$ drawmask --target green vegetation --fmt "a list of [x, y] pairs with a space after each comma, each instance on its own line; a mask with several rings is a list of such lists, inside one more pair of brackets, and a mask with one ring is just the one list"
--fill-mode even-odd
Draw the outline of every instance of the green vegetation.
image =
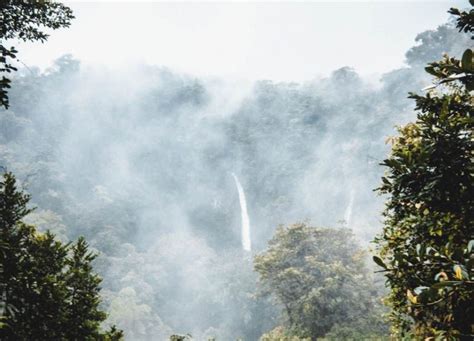
[[[388, 169], [379, 192], [390, 195], [386, 205], [384, 231], [376, 240], [380, 255], [373, 258], [384, 270], [391, 291], [387, 301], [392, 309], [391, 318], [394, 336], [410, 336], [420, 338], [439, 337], [443, 339], [472, 339], [474, 335], [474, 175], [474, 117], [474, 103], [471, 90], [474, 90], [474, 68], [473, 51], [466, 48], [460, 60], [447, 56], [441, 61], [430, 63], [425, 70], [435, 77], [435, 84], [426, 95], [409, 95], [416, 101], [417, 121], [399, 128], [399, 136], [392, 139], [392, 151], [390, 157], [383, 163]], [[472, 33], [474, 29], [474, 9], [466, 13], [453, 8], [449, 12], [457, 17], [457, 25], [460, 31]]]
[[100, 300], [99, 295], [101, 278], [92, 271], [92, 262], [97, 256], [88, 250], [88, 245], [82, 237], [74, 244], [64, 244], [56, 240], [51, 232], [40, 233], [32, 226], [21, 221], [31, 210], [27, 205], [31, 197], [17, 188], [16, 180], [11, 173], [5, 173], [0, 183], [0, 238], [2, 245], [0, 264], [0, 274], [2, 310], [0, 336], [1, 340], [120, 340], [124, 335], [113, 327], [107, 332], [100, 332], [100, 323], [105, 320], [106, 314], [99, 309]]
[[[31, 189], [39, 209], [32, 212], [29, 195], [20, 190], [13, 174], [7, 171], [0, 182], [0, 340], [123, 340], [124, 332], [108, 325], [117, 323], [131, 340], [167, 339], [175, 341], [194, 339], [205, 340], [379, 340], [389, 337], [381, 299], [383, 289], [367, 263], [367, 254], [348, 228], [320, 228], [301, 223], [274, 229], [276, 223], [312, 216], [328, 226], [345, 216], [357, 223], [359, 237], [373, 237], [377, 203], [370, 191], [379, 175], [369, 161], [385, 156], [382, 138], [410, 107], [404, 99], [407, 88], [424, 82], [417, 68], [444, 50], [463, 53], [460, 60], [446, 56], [442, 61], [428, 64], [426, 71], [435, 78], [435, 84], [425, 96], [410, 94], [419, 112], [417, 121], [399, 128], [399, 136], [392, 139], [392, 153], [384, 163], [388, 170], [379, 192], [388, 195], [383, 233], [377, 237], [377, 254], [374, 258], [391, 289], [387, 299], [394, 338], [472, 339], [474, 322], [473, 119], [474, 62], [472, 49], [465, 49], [469, 39], [448, 25], [418, 35], [419, 44], [406, 53], [409, 67], [384, 75], [379, 89], [373, 89], [348, 66], [335, 71], [330, 77], [305, 84], [256, 82], [250, 95], [216, 115], [214, 105], [223, 99], [213, 92], [216, 85], [146, 65], [132, 75], [148, 86], [90, 70], [80, 70], [80, 62], [69, 56], [60, 57], [46, 73], [34, 68], [16, 77], [14, 89], [7, 75], [15, 70], [16, 49], [5, 47], [6, 40], [45, 41], [48, 36], [41, 29], [68, 27], [73, 17], [70, 8], [51, 1], [5, 1], [0, 3], [0, 71], [4, 74], [0, 85], [0, 163], [22, 178], [34, 177]], [[234, 186], [228, 174], [239, 169], [252, 207], [256, 250], [263, 250], [253, 258], [242, 250], [234, 227], [239, 225]], [[466, 33], [474, 32], [474, 11], [449, 10], [457, 19], [457, 29]], [[176, 334], [184, 329], [192, 334]]]
[[[28, 207], [30, 196], [17, 188], [17, 181], [11, 172], [5, 172], [0, 182], [0, 340], [102, 340], [111, 341], [123, 339], [123, 332], [112, 326], [108, 332], [101, 332], [100, 324], [106, 319], [106, 314], [100, 308], [100, 284], [102, 280], [93, 270], [92, 263], [98, 254], [89, 251], [87, 242], [81, 237], [74, 243], [61, 243], [51, 232], [39, 233], [33, 225], [25, 223], [23, 219], [34, 210]], [[61, 27], [68, 27], [73, 16], [69, 8], [59, 3], [43, 1], [2, 1], [0, 7], [2, 18], [0, 22], [0, 73], [9, 73], [17, 70], [8, 59], [16, 59], [16, 48], [5, 48], [5, 39], [19, 39], [25, 41], [45, 41], [48, 36], [41, 28], [57, 29]], [[12, 81], [3, 75], [0, 84], [0, 105], [8, 109], [9, 101], [7, 91]]]
[[1, 265], [2, 301], [4, 308], [2, 316], [3, 327], [0, 333], [2, 339], [7, 340], [55, 339], [60, 340], [95, 340], [99, 339], [110, 340], [119, 340], [122, 333], [112, 328], [110, 332], [104, 333], [99, 332], [99, 325], [107, 316], [99, 309], [99, 286], [101, 279], [93, 273], [91, 263], [96, 256], [88, 250], [87, 244], [82, 237], [74, 244], [64, 244], [54, 239], [54, 235], [48, 232], [44, 234], [37, 232], [35, 228], [22, 222], [22, 218], [32, 210], [27, 208], [29, 196], [18, 190], [14, 176], [10, 173], [5, 173], [0, 184], [0, 207], [1, 237], [3, 249], [1, 256]]
[[17, 60], [17, 55], [18, 51], [13, 47], [6, 48], [6, 40], [15, 39], [25, 41], [38, 41], [43, 42], [47, 40], [48, 34], [41, 30], [42, 28], [57, 29], [64, 27], [69, 27], [71, 21], [74, 17], [70, 8], [58, 2], [44, 1], [28, 1], [2, 0], [0, 3], [0, 11], [1, 15], [0, 26], [0, 71], [3, 75], [0, 81], [0, 105], [8, 109], [9, 105], [8, 91], [11, 81], [8, 77], [5, 77], [5, 73], [10, 73], [18, 70], [15, 66], [11, 64], [11, 60]]
[[[357, 244], [349, 229], [314, 228], [304, 224], [296, 224], [286, 227], [279, 226], [274, 237], [270, 240], [268, 249], [255, 257], [255, 270], [259, 273], [262, 286], [273, 295], [284, 308], [286, 332], [279, 328], [261, 339], [278, 339], [277, 335], [285, 333], [289, 336], [295, 336], [314, 340], [324, 336], [331, 331], [337, 338], [344, 325], [362, 325], [360, 321], [366, 321], [367, 330], [362, 331], [362, 337], [383, 336], [387, 332], [380, 318], [381, 311], [377, 301], [380, 297], [373, 285], [373, 281], [365, 264], [365, 253]], [[355, 337], [361, 331], [353, 327], [351, 337]]]

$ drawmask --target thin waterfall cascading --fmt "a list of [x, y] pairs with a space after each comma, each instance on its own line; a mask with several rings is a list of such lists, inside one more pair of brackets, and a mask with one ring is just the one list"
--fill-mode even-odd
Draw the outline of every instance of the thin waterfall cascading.
[[351, 189], [350, 194], [349, 204], [348, 205], [345, 212], [344, 219], [345, 223], [349, 226], [352, 215], [354, 200], [355, 193], [354, 189]]
[[231, 173], [234, 179], [238, 192], [241, 211], [241, 228], [242, 246], [243, 250], [251, 252], [250, 224], [245, 194], [241, 184], [237, 177], [234, 173]]

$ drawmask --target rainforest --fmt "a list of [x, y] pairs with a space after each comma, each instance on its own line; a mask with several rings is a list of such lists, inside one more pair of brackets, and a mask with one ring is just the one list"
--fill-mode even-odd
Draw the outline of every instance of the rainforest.
[[[55, 34], [67, 35], [86, 12], [73, 2], [1, 1], [1, 36], [0, 195], [0, 340], [292, 340], [471, 340], [474, 336], [474, 161], [473, 113], [474, 69], [473, 45], [474, 13], [472, 1], [450, 9], [450, 2], [442, 3], [447, 20], [409, 38], [413, 45], [405, 50], [400, 65], [371, 76], [351, 66], [351, 50], [346, 50], [347, 64], [297, 81], [209, 75], [142, 60], [125, 64], [85, 62], [73, 53], [60, 54], [44, 66], [22, 61], [22, 51], [34, 47], [46, 51]], [[369, 65], [382, 57], [384, 46], [379, 48], [365, 63]], [[133, 41], [124, 40], [123, 49], [135, 49]], [[325, 3], [334, 11], [345, 2]], [[91, 3], [92, 9], [113, 4]], [[155, 20], [172, 20], [164, 14]]]

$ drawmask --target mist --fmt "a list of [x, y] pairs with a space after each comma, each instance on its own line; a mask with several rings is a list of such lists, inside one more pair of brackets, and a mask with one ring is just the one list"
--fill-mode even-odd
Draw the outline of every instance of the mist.
[[[220, 340], [244, 339], [254, 340], [278, 324], [280, 307], [269, 299], [256, 295], [257, 275], [253, 272], [252, 255], [264, 249], [278, 225], [306, 221], [317, 226], [351, 228], [363, 245], [367, 245], [380, 229], [383, 198], [374, 194], [384, 170], [378, 165], [388, 153], [387, 137], [395, 133], [394, 126], [414, 119], [413, 104], [407, 98], [408, 91], [418, 91], [430, 83], [421, 66], [447, 52], [457, 56], [470, 38], [459, 39], [455, 29], [448, 24], [418, 35], [418, 43], [406, 53], [406, 66], [384, 74], [376, 83], [345, 64], [328, 75], [303, 82], [245, 81], [226, 78], [196, 76], [145, 63], [136, 63], [128, 67], [84, 65], [72, 55], [62, 56], [44, 70], [31, 65], [16, 73], [10, 93], [11, 109], [0, 115], [0, 165], [14, 172], [32, 195], [35, 212], [28, 218], [40, 228], [48, 228], [64, 240], [72, 240], [83, 234], [100, 256], [96, 262], [97, 271], [103, 278], [103, 305], [109, 313], [109, 323], [123, 327], [128, 340], [164, 340], [172, 333], [190, 333], [199, 341], [215, 335]], [[439, 46], [450, 46], [450, 51], [443, 51]]]

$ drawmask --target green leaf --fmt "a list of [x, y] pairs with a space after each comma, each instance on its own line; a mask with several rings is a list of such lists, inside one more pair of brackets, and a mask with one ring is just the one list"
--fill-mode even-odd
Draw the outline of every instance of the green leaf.
[[474, 89], [474, 82], [467, 82], [466, 85], [466, 89], [469, 91], [473, 91]]
[[387, 267], [380, 257], [376, 256], [373, 256], [373, 261], [378, 265], [383, 268], [387, 269]]
[[424, 256], [426, 252], [426, 250], [425, 246], [421, 244], [417, 244], [416, 247], [416, 251], [419, 256]]
[[440, 73], [436, 72], [433, 66], [427, 66], [429, 67], [425, 67], [425, 71], [430, 74], [437, 77], [439, 74]]
[[456, 286], [461, 284], [461, 282], [457, 281], [444, 281], [436, 283], [431, 286], [434, 289], [439, 289], [451, 286]]
[[473, 52], [471, 49], [467, 49], [463, 54], [461, 62], [462, 63], [461, 65], [464, 70], [468, 71], [472, 71], [473, 69], [473, 62], [472, 64], [473, 56]]

